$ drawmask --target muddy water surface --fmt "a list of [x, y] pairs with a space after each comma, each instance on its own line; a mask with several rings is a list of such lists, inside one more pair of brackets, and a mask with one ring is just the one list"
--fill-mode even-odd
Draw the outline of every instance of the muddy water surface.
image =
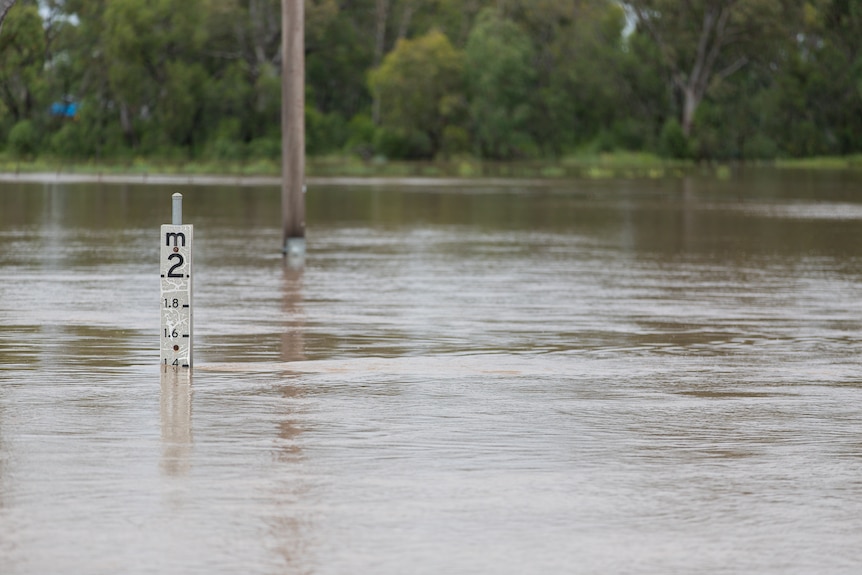
[[[57, 573], [375, 574], [427, 573], [856, 574], [862, 556], [862, 180], [839, 174], [751, 172], [727, 180], [613, 181], [491, 187], [309, 186], [308, 256], [304, 269], [287, 268], [279, 255], [279, 190], [272, 188], [0, 184], [0, 571], [5, 575]], [[170, 193], [185, 194], [185, 221], [195, 225], [196, 369], [191, 377], [159, 374], [158, 230], [170, 217]]]

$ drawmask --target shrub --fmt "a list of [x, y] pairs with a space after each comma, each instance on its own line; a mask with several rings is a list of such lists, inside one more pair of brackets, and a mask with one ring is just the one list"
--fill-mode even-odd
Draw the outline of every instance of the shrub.
[[277, 138], [267, 137], [263, 137], [252, 140], [248, 145], [249, 157], [256, 159], [261, 159], [278, 160], [281, 156], [281, 140]]
[[19, 122], [11, 129], [8, 137], [8, 141], [11, 152], [17, 157], [30, 157], [36, 154], [38, 147], [38, 132], [36, 128], [30, 120], [24, 120]]
[[663, 157], [679, 159], [684, 159], [690, 157], [689, 143], [678, 121], [674, 117], [665, 122], [659, 138], [659, 152]]
[[356, 114], [349, 122], [347, 126], [348, 137], [346, 146], [348, 151], [359, 155], [364, 158], [368, 158], [372, 156], [374, 151], [374, 142], [376, 129], [373, 121], [371, 117], [365, 114]]
[[374, 147], [381, 154], [388, 158], [406, 160], [424, 159], [433, 156], [431, 141], [426, 133], [418, 131], [407, 132], [385, 128], [380, 128], [375, 135]]

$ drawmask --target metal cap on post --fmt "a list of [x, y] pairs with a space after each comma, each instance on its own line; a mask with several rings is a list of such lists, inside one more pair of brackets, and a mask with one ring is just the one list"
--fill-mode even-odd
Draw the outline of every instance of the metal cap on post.
[[182, 199], [183, 197], [181, 193], [174, 193], [172, 196], [172, 225], [182, 225]]

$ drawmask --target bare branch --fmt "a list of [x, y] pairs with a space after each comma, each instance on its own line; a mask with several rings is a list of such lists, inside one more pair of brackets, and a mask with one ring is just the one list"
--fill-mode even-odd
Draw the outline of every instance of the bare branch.
[[406, 1], [403, 9], [402, 16], [397, 37], [399, 39], [407, 38], [406, 37], [413, 14], [415, 8], [412, 0]]
[[386, 29], [389, 12], [389, 0], [376, 0], [375, 39], [374, 62], [374, 67], [379, 66], [382, 61], [385, 45]]
[[696, 55], [689, 81], [695, 87], [700, 85], [702, 77], [708, 77], [710, 71], [707, 65], [707, 49], [711, 53], [714, 51], [717, 43], [717, 38], [713, 38], [713, 45], [708, 48], [710, 42], [710, 38], [714, 36], [716, 18], [714, 6], [710, 6], [704, 11], [703, 24], [696, 52]]
[[698, 94], [703, 95], [708, 87], [713, 70], [720, 53], [726, 44], [725, 43], [727, 26], [731, 13], [729, 5], [722, 7], [712, 34], [713, 38], [713, 42], [708, 53], [703, 61], [703, 74], [696, 79]]
[[0, 30], [2, 30], [2, 25], [8, 13], [16, 2], [16, 0], [0, 0]]
[[739, 70], [746, 65], [749, 61], [748, 56], [742, 56], [728, 66], [716, 73], [715, 75], [717, 79], [722, 80], [728, 77]]
[[669, 45], [664, 41], [660, 33], [656, 27], [648, 11], [638, 4], [629, 5], [634, 11], [639, 23], [643, 24], [650, 36], [657, 45], [665, 62], [671, 69], [671, 75], [675, 84], [681, 89], [685, 86], [685, 76], [679, 67], [678, 63], [675, 59]]

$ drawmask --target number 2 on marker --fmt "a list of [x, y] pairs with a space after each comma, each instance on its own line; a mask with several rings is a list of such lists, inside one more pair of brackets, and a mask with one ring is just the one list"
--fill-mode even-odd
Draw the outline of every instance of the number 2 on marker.
[[179, 261], [169, 268], [167, 275], [167, 277], [172, 278], [181, 278], [184, 276], [180, 273], [176, 273], [173, 271], [180, 267], [184, 264], [184, 260], [183, 256], [177, 253], [172, 253], [168, 258], [168, 260], [178, 259]]

